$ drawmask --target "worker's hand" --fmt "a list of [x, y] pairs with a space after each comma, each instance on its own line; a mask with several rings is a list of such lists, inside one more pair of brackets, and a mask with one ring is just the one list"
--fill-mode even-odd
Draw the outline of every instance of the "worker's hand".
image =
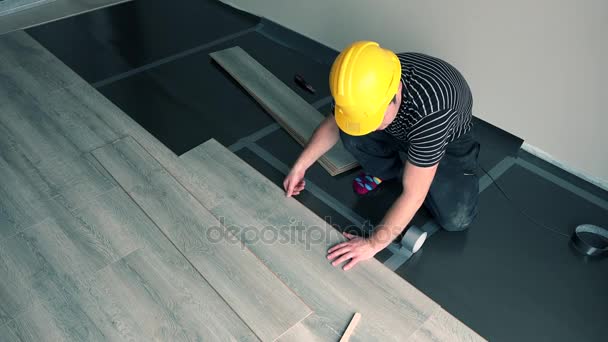
[[372, 245], [369, 239], [364, 238], [344, 232], [343, 235], [350, 240], [342, 243], [341, 243], [329, 249], [327, 257], [329, 260], [333, 260], [332, 265], [336, 266], [350, 259], [350, 261], [342, 268], [346, 271], [354, 267], [359, 262], [372, 258], [378, 251]]
[[294, 167], [289, 173], [286, 177], [283, 183], [284, 188], [286, 192], [286, 196], [289, 197], [297, 195], [305, 188], [305, 182], [304, 177], [305, 171]]

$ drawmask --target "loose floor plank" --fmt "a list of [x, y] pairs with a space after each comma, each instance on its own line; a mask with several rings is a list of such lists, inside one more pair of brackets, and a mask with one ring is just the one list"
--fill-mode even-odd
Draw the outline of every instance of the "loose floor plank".
[[[306, 144], [319, 124], [323, 121], [325, 117], [243, 50], [239, 47], [235, 47], [210, 54], [213, 59], [219, 64], [247, 90], [268, 112], [282, 126], [302, 145]], [[332, 176], [350, 170], [358, 165], [354, 158], [339, 141], [335, 146], [320, 159], [320, 163]]]
[[[285, 197], [283, 191], [214, 140], [210, 140], [180, 157], [189, 171], [196, 174], [204, 187], [192, 186], [190, 190], [214, 215], [226, 217], [226, 224], [234, 230], [244, 232], [244, 228], [255, 229], [258, 235], [263, 231], [268, 236], [275, 236], [274, 240], [264, 243], [256, 239], [252, 240], [245, 234], [239, 237], [271, 269], [300, 296], [327, 325], [341, 334], [352, 317], [353, 312], [361, 312], [367, 319], [360, 323], [357, 330], [363, 340], [403, 341], [421, 326], [439, 306], [426, 296], [375, 260], [370, 260], [347, 272], [333, 266], [326, 260], [326, 252], [329, 247], [345, 239], [338, 232], [294, 199]], [[219, 197], [216, 192], [221, 192], [224, 197]]]
[[131, 138], [128, 137], [93, 152], [99, 161], [163, 231], [167, 236], [262, 340], [274, 340], [287, 330], [310, 314], [311, 310], [245, 247], [179, 183], [155, 160]]

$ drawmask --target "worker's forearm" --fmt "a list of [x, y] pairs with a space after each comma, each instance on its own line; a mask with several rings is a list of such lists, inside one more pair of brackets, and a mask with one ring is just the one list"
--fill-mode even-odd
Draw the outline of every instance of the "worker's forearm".
[[311, 165], [336, 144], [339, 139], [339, 130], [332, 115], [321, 123], [315, 131], [302, 153], [294, 165], [294, 168], [304, 170], [308, 169]]
[[379, 251], [388, 246], [405, 228], [412, 219], [417, 211], [421, 206], [424, 200], [424, 195], [404, 192], [393, 204], [381, 222], [376, 228], [370, 240], [375, 249]]

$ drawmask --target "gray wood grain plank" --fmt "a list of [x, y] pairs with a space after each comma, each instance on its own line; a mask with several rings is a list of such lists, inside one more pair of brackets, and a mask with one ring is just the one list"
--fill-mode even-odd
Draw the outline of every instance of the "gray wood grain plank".
[[72, 88], [64, 88], [47, 95], [42, 95], [35, 97], [38, 103], [40, 108], [44, 108], [44, 121], [48, 123], [52, 123], [65, 137], [69, 141], [81, 152], [88, 152], [112, 142], [120, 138], [107, 123], [100, 119], [98, 113], [107, 109], [103, 107], [105, 102], [100, 102], [93, 98], [87, 94], [75, 93]]
[[[217, 329], [220, 338], [228, 332], [245, 336], [242, 340], [252, 340], [253, 332], [242, 327], [246, 326], [199, 273], [178, 251], [175, 247], [162, 233], [146, 213], [121, 189], [113, 189], [98, 198], [86, 208], [80, 209], [73, 213], [93, 231], [103, 232], [111, 244], [122, 251], [135, 250], [146, 250], [145, 255], [153, 254], [163, 268], [167, 278], [186, 288], [181, 289], [184, 300], [196, 295], [192, 300], [199, 302], [209, 303], [209, 305], [195, 313], [199, 317], [203, 317], [208, 321], [202, 326], [209, 328]], [[89, 292], [95, 302], [86, 306], [87, 313], [100, 322], [105, 322], [100, 328], [107, 336], [116, 336], [117, 340], [128, 339], [128, 336], [142, 336], [140, 340], [149, 341], [148, 335], [138, 335], [137, 331], [147, 326], [141, 326], [135, 313], [142, 308], [121, 307], [120, 290], [105, 288], [94, 288]], [[120, 292], [108, 299], [103, 293], [105, 291]], [[206, 318], [209, 313], [217, 312], [217, 319]], [[106, 298], [111, 301], [105, 303]], [[138, 291], [146, 289], [141, 287]]]
[[64, 202], [72, 209], [76, 208], [91, 199], [115, 186], [113, 182], [102, 174], [91, 161], [82, 157], [82, 153], [76, 145], [68, 139], [60, 127], [46, 115], [46, 109], [37, 102], [35, 98], [28, 95], [15, 95], [10, 102], [0, 104], [0, 123], [4, 134], [0, 138], [3, 155], [8, 154], [7, 159], [16, 160], [18, 166], [22, 168], [33, 167], [35, 171], [23, 170], [23, 172], [36, 173], [46, 182], [46, 190], [50, 190], [49, 196], [61, 196]]
[[[222, 51], [211, 53], [210, 56], [244, 87], [278, 122], [282, 126], [302, 145], [306, 144], [319, 124], [323, 121], [325, 117], [243, 50], [239, 47], [234, 47]], [[344, 147], [340, 141], [321, 158], [321, 164], [330, 174], [334, 175], [348, 170], [357, 166], [356, 160]]]
[[[256, 340], [255, 336], [233, 311], [164, 236], [144, 212], [118, 187], [97, 198], [87, 206], [72, 213], [63, 208], [63, 214], [58, 214], [0, 243], [0, 333], [0, 340], [13, 335], [24, 341], [54, 340], [87, 341], [125, 340], [129, 336], [137, 336], [138, 340], [147, 341], [152, 340], [147, 334], [125, 335], [128, 331], [137, 332], [141, 322], [132, 313], [142, 309], [136, 302], [119, 312], [113, 303], [123, 303], [121, 288], [110, 288], [114, 282], [106, 283], [102, 289], [94, 286], [101, 282], [97, 272], [113, 262], [118, 262], [124, 256], [142, 248], [152, 251], [157, 259], [162, 260], [164, 267], [158, 272], [178, 286], [178, 298], [174, 296], [169, 303], [188, 309], [188, 316], [195, 316], [205, 322], [197, 321], [198, 331], [191, 331], [192, 335], [202, 334], [211, 340], [229, 340], [227, 334], [243, 335], [243, 340]], [[154, 326], [169, 326], [183, 329], [175, 321], [165, 320]], [[118, 294], [116, 298], [109, 298], [103, 294], [102, 290]], [[147, 290], [143, 282], [139, 291]], [[173, 310], [173, 306], [167, 306], [163, 310]], [[62, 212], [59, 205], [54, 212]], [[193, 318], [188, 318], [185, 322], [191, 322]], [[206, 334], [207, 329], [213, 332]]]
[[306, 317], [311, 313], [310, 309], [245, 247], [177, 181], [155, 160], [131, 138], [127, 137], [93, 152], [95, 156], [118, 182], [161, 229], [165, 234], [262, 340], [273, 340]]
[[108, 263], [101, 260], [100, 255], [96, 250], [81, 248], [82, 244], [75, 242], [78, 238], [70, 235], [65, 226], [71, 226], [76, 223], [67, 219], [58, 221], [49, 218], [36, 225], [29, 228], [2, 242], [0, 250], [0, 319], [5, 322], [16, 317], [37, 303], [62, 306], [57, 301], [76, 289], [87, 284], [93, 274]]
[[115, 330], [107, 333], [118, 335], [121, 340], [134, 339], [144, 341], [156, 340], [167, 341], [190, 341], [195, 340], [226, 341], [259, 341], [252, 332], [206, 282], [190, 266], [183, 257], [176, 255], [169, 261], [158, 257], [154, 252], [144, 249], [135, 252], [99, 272], [95, 286], [98, 291], [97, 303], [106, 317], [101, 321], [112, 322]]
[[[12, 33], [0, 36], [0, 78], [0, 84], [2, 84], [4, 89], [12, 89], [21, 93], [39, 94], [41, 90], [54, 90], [63, 88], [72, 85], [80, 79], [78, 75], [26, 33], [23, 31], [12, 32]], [[0, 96], [0, 102], [8, 99], [12, 92], [3, 92]], [[0, 21], [6, 21], [5, 17]]]
[[13, 328], [7, 323], [3, 324], [0, 324], [0, 336], [3, 340], [10, 341], [18, 341], [18, 337], [12, 332]]
[[48, 2], [55, 1], [53, 0], [7, 0], [0, 2], [0, 16], [4, 16], [31, 8], [37, 6], [41, 5]]
[[[347, 272], [332, 266], [326, 259], [327, 248], [345, 239], [338, 232], [294, 199], [285, 197], [283, 191], [214, 140], [210, 140], [180, 157], [189, 171], [198, 175], [200, 183], [213, 184], [213, 188], [207, 187], [200, 189], [190, 186], [190, 190], [215, 216], [224, 216], [228, 226], [238, 229], [248, 228], [269, 231], [279, 238], [273, 243], [253, 243], [246, 237], [241, 238], [247, 246], [321, 317], [334, 330], [342, 333], [354, 312], [359, 311], [366, 318], [357, 328], [362, 340], [378, 339], [385, 341], [403, 341], [422, 325], [438, 305], [408, 283], [375, 260], [370, 260]], [[209, 201], [208, 191], [225, 193], [220, 201]]]
[[[129, 116], [87, 83], [83, 81], [68, 88], [77, 97], [84, 99], [98, 110], [97, 113], [98, 117], [106, 123], [120, 136], [131, 136], [173, 176], [183, 184], [188, 184], [202, 189], [208, 185], [200, 181], [199, 177], [193, 174], [183, 167], [179, 157]], [[208, 197], [216, 196], [216, 200], [220, 201], [223, 195], [209, 190]]]
[[42, 300], [36, 300], [33, 304], [31, 308], [24, 312], [15, 319], [8, 322], [2, 327], [0, 327], [0, 339], [8, 341], [29, 341], [33, 342], [44, 341], [106, 341], [108, 340], [99, 328], [97, 323], [83, 311], [79, 303], [75, 298], [74, 292], [68, 291], [60, 291], [57, 295], [48, 301]]
[[41, 284], [50, 284], [56, 282], [56, 286], [67, 289], [86, 286], [95, 272], [138, 248], [152, 244], [146, 244], [147, 239], [154, 241], [146, 235], [147, 230], [158, 231], [156, 227], [128, 196], [117, 187], [78, 211], [70, 212], [56, 201], [40, 202], [46, 206], [42, 210], [52, 216], [0, 242], [0, 322], [6, 322], [33, 305], [40, 298], [50, 301], [54, 292], [40, 289]]
[[0, 35], [16, 30], [19, 30], [39, 25], [56, 20], [76, 15], [82, 13], [132, 0], [53, 0], [52, 2], [31, 8], [26, 11], [21, 11], [4, 16], [0, 22]]
[[422, 327], [415, 332], [409, 340], [411, 341], [426, 342], [468, 342], [487, 341], [480, 336], [475, 332], [455, 318], [441, 307], [426, 321]]
[[[87, 152], [106, 144], [119, 138], [110, 127], [98, 117], [97, 112], [104, 110], [103, 103], [99, 103], [81, 94], [76, 94], [69, 88], [53, 89], [51, 85], [44, 83], [34, 86], [30, 83], [24, 84], [17, 84], [15, 80], [29, 80], [29, 75], [24, 68], [12, 68], [4, 72], [0, 71], [0, 78], [4, 78], [3, 90], [6, 96], [0, 99], [0, 104], [6, 105], [24, 102], [30, 104], [30, 112], [35, 115], [31, 117], [42, 123], [52, 124], [54, 129], [60, 130], [73, 145], [82, 152]], [[28, 108], [21, 105], [21, 109]]]
[[315, 314], [313, 314], [289, 330], [277, 340], [281, 342], [311, 342], [338, 341], [341, 336], [335, 331], [325, 324], [324, 320]]
[[40, 191], [36, 188], [35, 183], [44, 184], [40, 179], [30, 179], [37, 178], [35, 174], [19, 173], [12, 164], [9, 164], [0, 154], [0, 241], [18, 232], [23, 229], [38, 223], [44, 219], [50, 214], [44, 209], [48, 207], [43, 203], [49, 199], [44, 191]]

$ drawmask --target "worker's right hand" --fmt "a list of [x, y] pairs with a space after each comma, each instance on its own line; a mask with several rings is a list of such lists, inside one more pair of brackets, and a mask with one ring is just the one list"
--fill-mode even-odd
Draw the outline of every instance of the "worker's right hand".
[[289, 197], [297, 195], [305, 188], [305, 182], [304, 177], [305, 171], [295, 167], [291, 169], [291, 170], [284, 180], [283, 185], [286, 192], [286, 196]]

